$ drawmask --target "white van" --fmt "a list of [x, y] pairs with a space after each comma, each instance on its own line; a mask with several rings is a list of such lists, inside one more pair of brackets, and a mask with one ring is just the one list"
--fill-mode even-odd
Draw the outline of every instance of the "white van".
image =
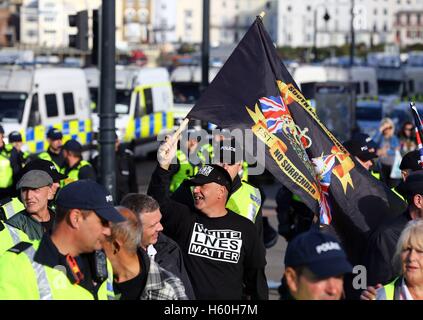
[[46, 133], [53, 126], [62, 131], [65, 140], [76, 139], [84, 146], [89, 146], [92, 141], [91, 114], [89, 106], [89, 94], [85, 75], [82, 69], [49, 67], [38, 68], [32, 67], [9, 66], [0, 68], [0, 123], [4, 127], [6, 136], [12, 131], [16, 130], [21, 132], [23, 140], [31, 153], [38, 153], [43, 151], [47, 148]]
[[[142, 153], [146, 153], [158, 147], [156, 141], [159, 133], [166, 133], [173, 129], [174, 124], [173, 109], [173, 95], [168, 71], [164, 68], [153, 68], [130, 66], [116, 66], [116, 99], [115, 110], [117, 117], [115, 122], [118, 133], [120, 139], [135, 146], [141, 144], [144, 146]], [[94, 132], [98, 133], [99, 126], [98, 107], [97, 109], [100, 77], [100, 71], [96, 68], [88, 68], [84, 69], [87, 79], [91, 97], [93, 113], [93, 128]], [[147, 146], [150, 142], [154, 142], [149, 149]]]
[[[180, 66], [175, 68], [171, 73], [170, 77], [172, 84], [174, 99], [174, 112], [175, 120], [179, 122], [184, 119], [199, 98], [201, 93], [200, 89], [202, 78], [202, 67], [197, 65], [188, 66]], [[209, 66], [209, 83], [213, 80], [219, 71], [221, 67]]]
[[354, 82], [356, 85], [356, 95], [358, 99], [369, 97], [376, 96], [378, 91], [376, 72], [374, 68], [361, 66], [345, 67], [332, 66], [312, 65], [301, 65], [296, 68], [292, 75], [296, 83], [299, 85], [302, 92], [307, 99], [314, 99], [315, 84], [318, 83], [335, 81], [348, 82]]

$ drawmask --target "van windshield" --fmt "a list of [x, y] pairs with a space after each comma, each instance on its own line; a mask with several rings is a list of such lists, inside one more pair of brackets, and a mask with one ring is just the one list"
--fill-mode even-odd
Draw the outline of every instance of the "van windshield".
[[178, 104], [192, 104], [196, 102], [199, 98], [200, 96], [200, 83], [194, 82], [173, 82], [172, 84], [175, 107]]
[[379, 94], [382, 95], [399, 95], [400, 93], [401, 85], [401, 81], [391, 80], [379, 80], [378, 82]]
[[7, 123], [19, 123], [22, 121], [23, 111], [24, 113], [25, 102], [28, 96], [26, 93], [18, 92], [0, 92], [0, 122]]
[[[118, 114], [128, 114], [129, 112], [131, 96], [131, 90], [116, 90], [116, 99], [115, 112]], [[98, 113], [98, 88], [90, 88], [90, 96], [91, 100], [95, 105], [95, 109], [94, 107], [91, 112]]]
[[358, 107], [357, 105], [356, 110], [356, 118], [357, 120], [368, 121], [380, 121], [382, 118], [382, 106], [381, 108], [369, 107]]

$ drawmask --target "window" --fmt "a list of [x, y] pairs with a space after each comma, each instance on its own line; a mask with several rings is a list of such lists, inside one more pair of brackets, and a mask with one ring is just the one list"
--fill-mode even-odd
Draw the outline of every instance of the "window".
[[387, 26], [386, 22], [383, 26], [383, 31], [386, 32], [387, 32]]
[[406, 18], [407, 16], [407, 20], [405, 21], [407, 21], [407, 25], [409, 25], [410, 24], [410, 20], [411, 18], [409, 13], [408, 12]]
[[145, 89], [144, 90], [145, 106], [145, 110], [147, 114], [149, 114], [153, 113], [154, 110], [153, 105], [152, 89], [151, 88], [147, 88]]
[[421, 23], [421, 14], [418, 13], [417, 16], [417, 24], [420, 25]]
[[292, 6], [288, 6], [287, 9], [288, 12], [290, 12], [292, 8], [290, 7]]
[[368, 81], [364, 81], [364, 93], [367, 94], [369, 93], [369, 82]]
[[414, 82], [414, 80], [409, 80], [409, 89], [410, 93], [414, 93], [415, 89]]
[[41, 124], [41, 119], [38, 106], [38, 94], [34, 94], [32, 98], [31, 104], [30, 113], [28, 121], [28, 127], [34, 127]]
[[308, 5], [306, 8], [307, 11], [311, 11], [311, 6]]
[[56, 95], [54, 94], [47, 94], [43, 97], [45, 97], [45, 101], [47, 113], [47, 117], [57, 117], [58, 115], [58, 109]]
[[192, 10], [185, 10], [185, 17], [192, 17]]
[[384, 9], [383, 10], [383, 14], [386, 16], [388, 12], [386, 8]]
[[65, 114], [66, 115], [74, 115], [75, 113], [75, 109], [74, 98], [72, 93], [63, 93], [64, 108]]
[[377, 15], [378, 11], [375, 7], [374, 11], [374, 15]]

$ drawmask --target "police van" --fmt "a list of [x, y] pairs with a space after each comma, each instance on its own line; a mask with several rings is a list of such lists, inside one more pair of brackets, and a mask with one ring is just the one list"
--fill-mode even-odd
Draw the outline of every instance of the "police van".
[[[173, 129], [174, 121], [172, 110], [173, 106], [173, 95], [168, 71], [164, 68], [159, 67], [155, 68], [140, 67], [134, 66], [116, 66], [116, 100], [115, 107], [116, 119], [115, 123], [119, 138], [124, 142], [129, 144], [133, 147], [141, 146], [136, 151], [137, 154], [145, 154], [157, 148], [157, 136], [161, 133], [166, 133]], [[99, 127], [98, 106], [100, 71], [96, 68], [84, 68], [87, 78], [92, 104], [93, 116], [93, 130], [97, 135]]]
[[22, 134], [23, 141], [30, 153], [38, 153], [43, 151], [47, 148], [46, 133], [51, 127], [55, 127], [62, 131], [64, 141], [71, 139], [76, 139], [86, 148], [92, 143], [92, 135], [91, 114], [89, 106], [89, 94], [85, 74], [81, 69], [74, 68], [44, 67], [27, 66], [25, 67], [15, 65], [0, 67], [0, 123], [4, 127], [6, 135], [15, 130]]
[[299, 85], [302, 92], [307, 99], [314, 99], [315, 89], [317, 83], [321, 83], [333, 81], [350, 82], [354, 83], [356, 96], [359, 99], [376, 96], [378, 92], [378, 86], [375, 68], [363, 66], [344, 67], [336, 66], [310, 65], [301, 65], [295, 69], [292, 75], [296, 83]]
[[[201, 92], [200, 87], [202, 79], [202, 71], [201, 66], [195, 65], [187, 65], [185, 66], [178, 66], [172, 71], [170, 77], [172, 84], [174, 100], [174, 109], [175, 121], [179, 122], [184, 119], [199, 98]], [[221, 68], [217, 66], [209, 66], [209, 83], [213, 80]]]

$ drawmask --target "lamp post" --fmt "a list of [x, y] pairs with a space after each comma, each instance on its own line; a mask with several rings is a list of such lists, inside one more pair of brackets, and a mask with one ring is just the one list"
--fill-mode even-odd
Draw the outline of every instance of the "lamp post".
[[350, 26], [350, 30], [351, 36], [350, 34], [351, 39], [350, 44], [350, 66], [353, 66], [354, 64], [355, 46], [355, 39], [354, 20], [354, 11], [355, 1], [353, 0], [351, 0], [351, 10], [350, 14], [351, 14]]
[[[313, 46], [313, 55], [314, 55], [313, 59], [316, 63], [318, 61], [317, 44], [317, 32], [318, 34], [317, 25], [317, 13], [318, 9], [323, 4], [316, 6], [316, 8], [314, 10], [314, 27]], [[325, 8], [325, 13], [323, 17], [323, 18], [326, 24], [330, 19], [330, 16], [328, 12], [326, 6]]]

